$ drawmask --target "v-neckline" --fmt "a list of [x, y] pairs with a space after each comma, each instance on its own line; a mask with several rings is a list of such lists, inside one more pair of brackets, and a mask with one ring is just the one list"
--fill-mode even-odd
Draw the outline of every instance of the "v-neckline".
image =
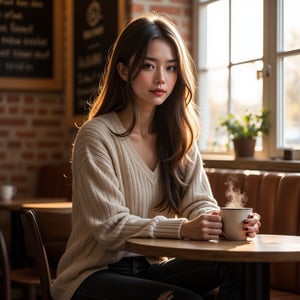
[[[129, 137], [130, 136], [128, 136], [124, 138], [124, 140], [128, 146], [127, 148], [137, 159], [136, 161], [138, 162], [142, 169], [143, 169], [149, 174], [152, 179], [155, 178], [157, 178], [157, 175], [159, 171], [159, 163], [157, 163], [156, 167], [152, 170], [142, 158], [134, 146]], [[120, 132], [124, 132], [126, 130], [117, 114], [118, 113], [114, 113]]]

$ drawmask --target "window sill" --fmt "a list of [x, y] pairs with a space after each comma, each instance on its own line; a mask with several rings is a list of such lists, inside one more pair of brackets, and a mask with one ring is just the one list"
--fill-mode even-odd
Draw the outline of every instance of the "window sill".
[[268, 159], [246, 158], [235, 159], [233, 156], [227, 155], [229, 156], [223, 155], [213, 155], [203, 154], [202, 156], [204, 163], [205, 168], [215, 168], [234, 169], [263, 170], [267, 171], [288, 172], [300, 172], [300, 160], [291, 160], [273, 159], [275, 160]]

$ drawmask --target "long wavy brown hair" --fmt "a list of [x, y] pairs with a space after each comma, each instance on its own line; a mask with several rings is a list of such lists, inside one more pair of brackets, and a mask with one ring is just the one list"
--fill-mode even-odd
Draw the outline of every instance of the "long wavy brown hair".
[[[147, 50], [148, 42], [158, 38], [166, 40], [174, 49], [176, 54], [178, 78], [171, 94], [162, 105], [156, 107], [151, 129], [157, 136], [157, 152], [160, 163], [164, 192], [161, 199], [156, 208], [162, 210], [166, 209], [178, 214], [179, 205], [186, 189], [184, 173], [185, 163], [189, 152], [198, 138], [199, 134], [199, 123], [194, 102], [196, 87], [195, 68], [189, 52], [174, 25], [167, 17], [156, 14], [148, 14], [130, 21], [120, 34], [110, 52], [108, 62], [99, 87], [99, 93], [91, 107], [88, 120], [105, 113], [122, 111], [126, 106], [131, 107], [133, 123], [121, 136], [126, 136], [130, 134], [135, 125], [136, 120], [135, 97], [131, 84], [132, 80], [136, 77], [141, 69]], [[117, 70], [117, 66], [121, 61], [128, 69], [128, 81], [122, 80]]]

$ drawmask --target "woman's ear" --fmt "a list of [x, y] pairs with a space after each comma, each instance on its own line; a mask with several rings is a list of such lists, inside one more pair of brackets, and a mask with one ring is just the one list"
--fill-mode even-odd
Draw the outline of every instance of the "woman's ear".
[[127, 81], [128, 79], [128, 72], [127, 68], [124, 63], [120, 62], [117, 65], [117, 69], [120, 76], [124, 81]]

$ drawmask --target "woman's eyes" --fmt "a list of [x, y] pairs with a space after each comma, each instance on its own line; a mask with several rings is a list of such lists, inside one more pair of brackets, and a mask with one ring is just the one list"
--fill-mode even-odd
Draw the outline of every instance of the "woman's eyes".
[[143, 66], [143, 69], [147, 70], [148, 69], [154, 69], [155, 68], [154, 65], [147, 63], [146, 62]]
[[172, 65], [172, 66], [167, 67], [167, 70], [172, 71], [170, 72], [174, 72], [177, 71], [177, 67]]
[[[154, 70], [156, 68], [155, 65], [149, 63], [145, 63], [143, 66], [143, 69], [146, 70]], [[168, 71], [175, 72], [177, 70], [177, 66], [171, 65], [169, 66], [167, 66], [166, 69]]]

